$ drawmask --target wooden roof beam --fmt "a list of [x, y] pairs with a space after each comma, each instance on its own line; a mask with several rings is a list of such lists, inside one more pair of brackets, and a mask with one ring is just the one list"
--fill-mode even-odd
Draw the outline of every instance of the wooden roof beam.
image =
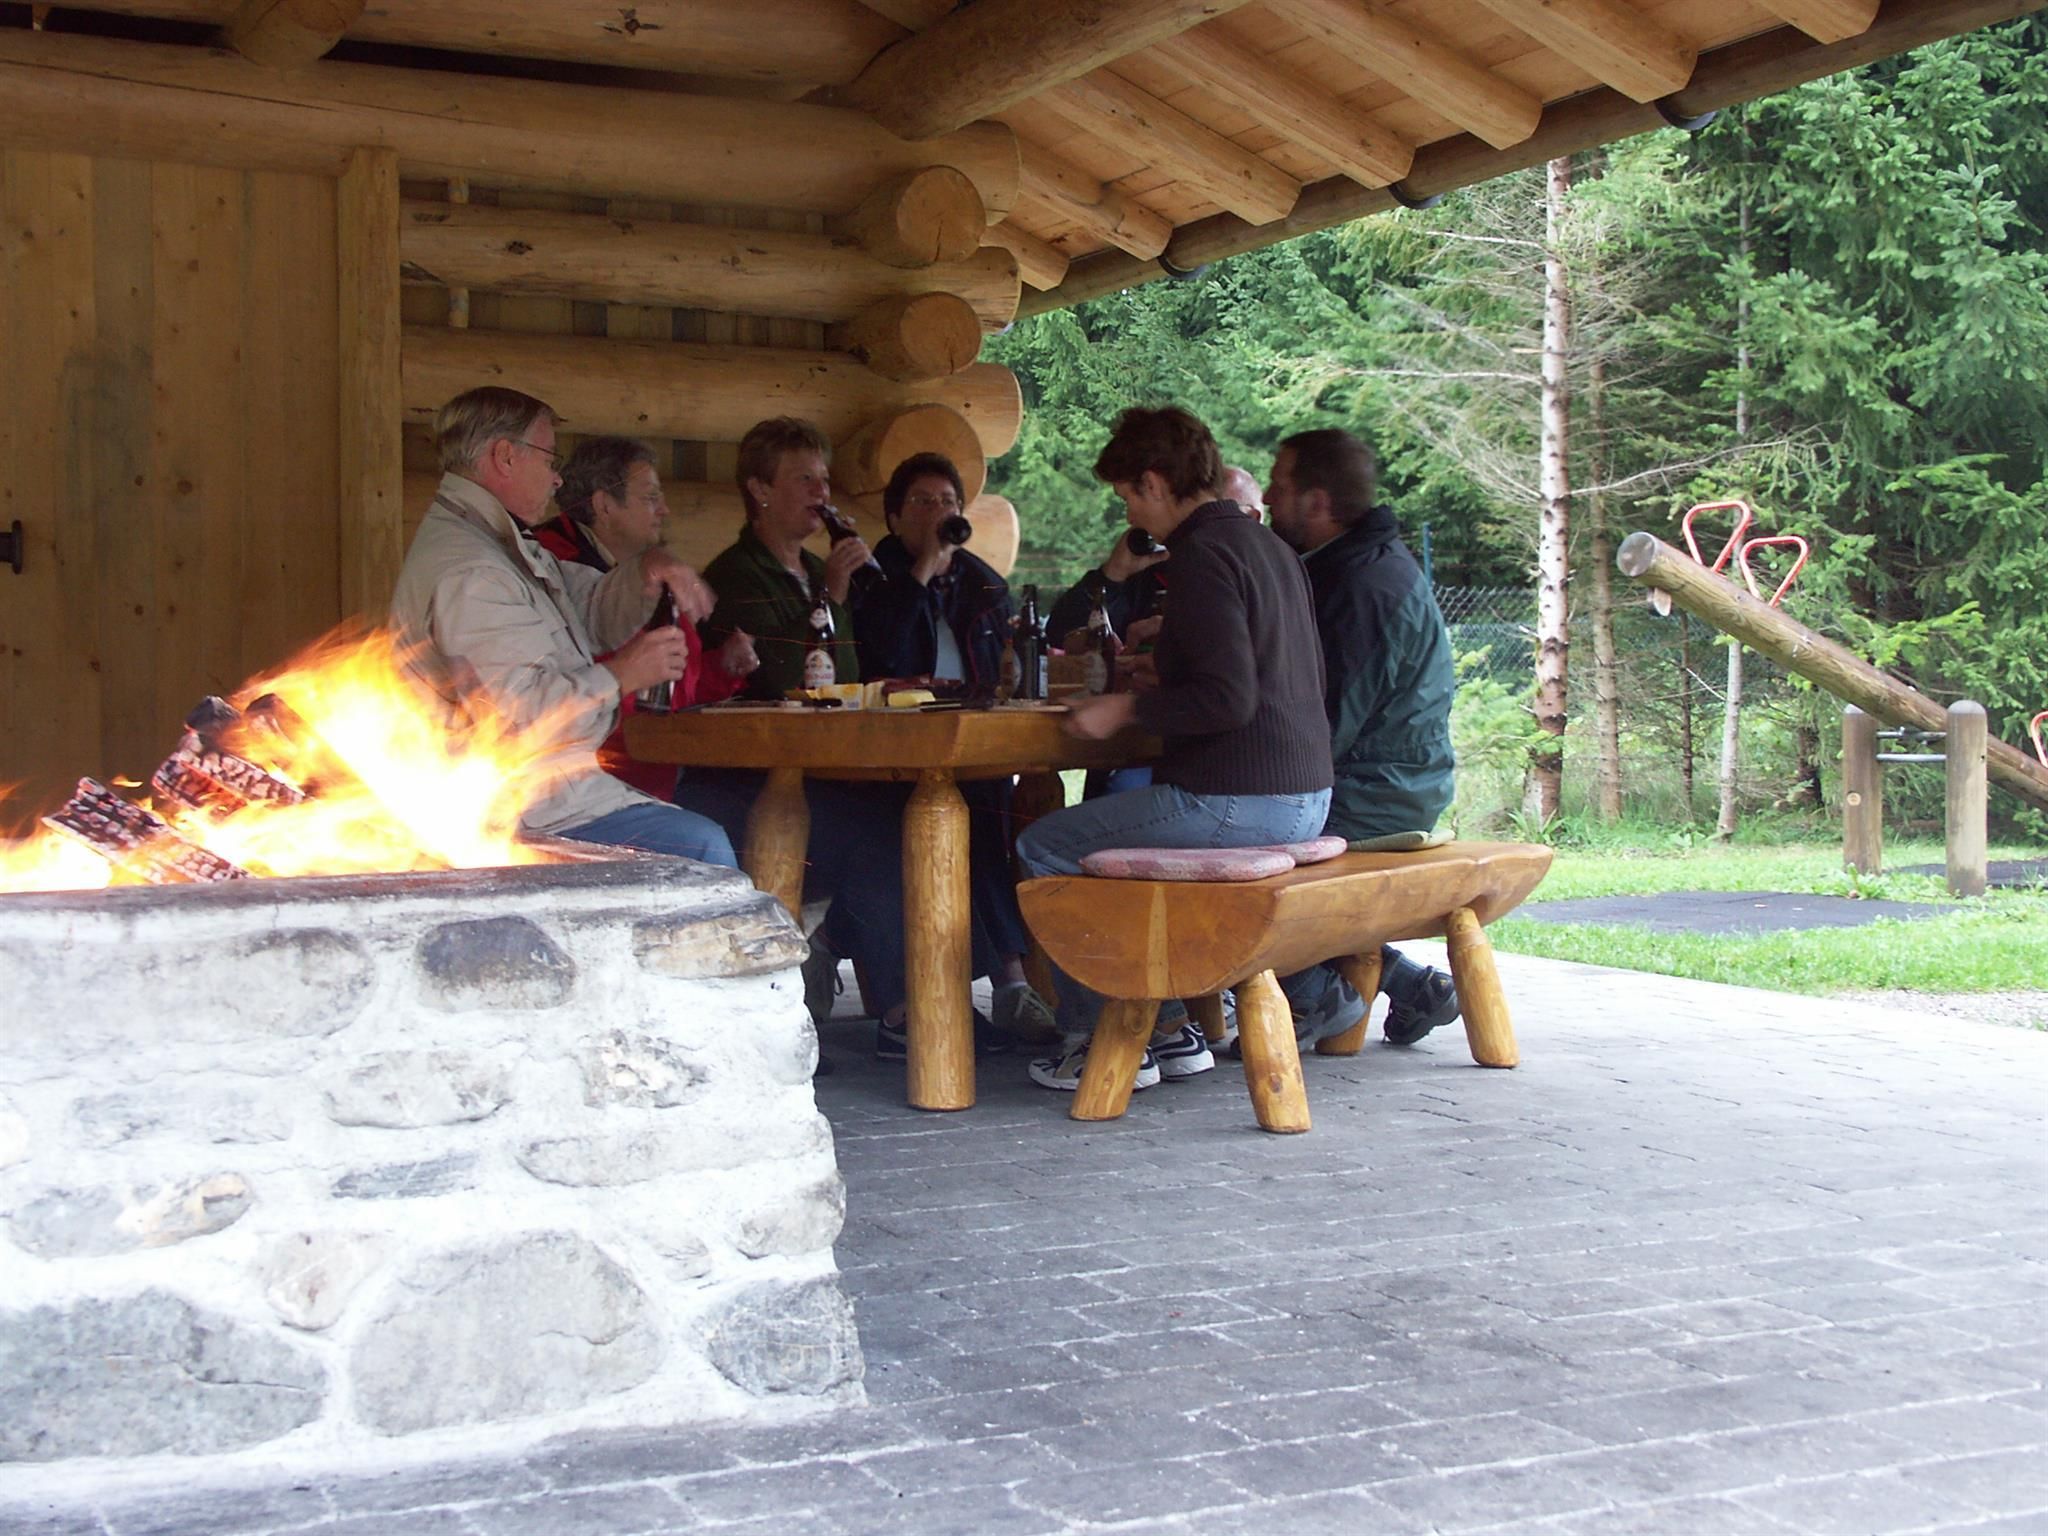
[[[336, 174], [356, 146], [394, 148], [404, 176], [597, 195], [837, 214], [848, 212], [880, 182], [923, 165], [951, 165], [971, 179], [991, 219], [1005, 216], [1017, 193], [1018, 158], [1014, 133], [1001, 123], [980, 123], [944, 139], [909, 145], [858, 112], [792, 102], [764, 112], [758, 103], [647, 90], [564, 84], [322, 60], [302, 67], [285, 83], [270, 71], [214, 50], [0, 28], [0, 145], [117, 157]], [[717, 154], [678, 152], [690, 145], [717, 145]]]
[[1692, 77], [1697, 51], [1668, 29], [1639, 12], [1626, 0], [1480, 0], [1481, 4], [1554, 53], [1579, 63], [1599, 80], [1632, 99], [1647, 103], [1683, 89]]
[[326, 55], [361, 18], [365, 0], [244, 0], [221, 28], [219, 42], [252, 62], [275, 68], [290, 68], [313, 62]]
[[1097, 0], [978, 0], [877, 55], [840, 96], [846, 104], [864, 108], [893, 133], [916, 141], [950, 132], [1239, 6], [1246, 0], [1123, 0], [1108, 6]]
[[1102, 240], [1134, 256], [1147, 260], [1163, 252], [1174, 228], [1168, 219], [1038, 145], [1020, 138], [1021, 172], [1020, 190], [1049, 205], [1058, 214]]
[[1384, 12], [1366, 10], [1346, 0], [1269, 0], [1269, 8], [1328, 46], [1497, 149], [1505, 149], [1530, 137], [1541, 117], [1543, 104], [1536, 96], [1500, 78], [1432, 36]]
[[1878, 8], [1878, 0], [1759, 0], [1764, 8], [1818, 42], [1833, 43], [1861, 34], [1873, 24]]
[[1071, 259], [1056, 247], [1011, 222], [1005, 222], [988, 228], [983, 237], [985, 246], [997, 247], [1010, 253], [1015, 260], [1020, 279], [1033, 288], [1043, 291], [1057, 288], [1065, 280]]
[[1052, 111], [1077, 128], [1136, 161], [1163, 169], [1213, 202], [1255, 225], [1285, 218], [1299, 195], [1300, 185], [1284, 171], [1165, 102], [1106, 70], [1041, 93], [1034, 104]]
[[1283, 138], [1317, 153], [1350, 177], [1368, 186], [1386, 185], [1405, 176], [1413, 158], [1414, 147], [1313, 80], [1275, 64], [1241, 44], [1217, 27], [1207, 26], [1155, 45], [1151, 51], [1194, 82], [1231, 102]]

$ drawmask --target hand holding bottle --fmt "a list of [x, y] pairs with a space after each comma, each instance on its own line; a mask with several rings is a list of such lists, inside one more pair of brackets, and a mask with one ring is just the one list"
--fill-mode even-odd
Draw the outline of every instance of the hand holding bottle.
[[1150, 543], [1150, 535], [1139, 529], [1132, 528], [1125, 537], [1119, 538], [1100, 568], [1104, 576], [1111, 582], [1120, 583], [1148, 568], [1164, 561], [1169, 557], [1169, 551], [1163, 546], [1154, 544], [1148, 553], [1141, 553], [1133, 547], [1137, 535], [1142, 535]]

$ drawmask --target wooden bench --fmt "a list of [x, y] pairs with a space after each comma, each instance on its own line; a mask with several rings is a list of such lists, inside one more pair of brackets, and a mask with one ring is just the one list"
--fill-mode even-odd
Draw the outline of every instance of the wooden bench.
[[[1257, 1119], [1268, 1132], [1304, 1132], [1311, 1127], [1290, 1010], [1275, 978], [1333, 957], [1367, 1002], [1377, 993], [1382, 943], [1444, 936], [1473, 1056], [1483, 1066], [1513, 1067], [1519, 1054], [1484, 925], [1520, 904], [1547, 873], [1553, 852], [1541, 845], [1467, 842], [1407, 853], [1352, 853], [1254, 881], [1204, 882], [1057, 876], [1028, 880], [1018, 887], [1024, 916], [1045, 953], [1067, 973], [1110, 999], [1102, 1011], [1071, 1113], [1084, 1120], [1117, 1118], [1125, 1112], [1161, 1000], [1184, 997], [1213, 1039], [1220, 1030], [1222, 989], [1236, 992], [1241, 1053]], [[1364, 1023], [1316, 1048], [1323, 1054], [1354, 1054], [1364, 1042]]]

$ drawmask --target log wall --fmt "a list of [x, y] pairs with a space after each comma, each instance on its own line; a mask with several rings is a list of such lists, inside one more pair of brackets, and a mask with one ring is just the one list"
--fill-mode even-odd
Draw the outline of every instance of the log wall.
[[204, 693], [227, 690], [340, 620], [335, 179], [16, 150], [0, 152], [0, 358], [0, 524], [20, 518], [28, 538], [24, 573], [0, 570], [0, 782], [21, 786], [0, 809], [44, 801], [82, 774], [145, 773], [174, 742], [182, 713]]

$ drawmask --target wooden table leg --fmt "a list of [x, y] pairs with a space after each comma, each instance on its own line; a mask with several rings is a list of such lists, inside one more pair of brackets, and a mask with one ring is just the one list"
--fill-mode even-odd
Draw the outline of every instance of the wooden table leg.
[[1300, 1133], [1310, 1130], [1310, 1117], [1300, 1066], [1291, 1010], [1271, 970], [1247, 979], [1236, 988], [1240, 1046], [1250, 1095], [1261, 1128], [1275, 1133]]
[[1450, 966], [1466, 1028], [1469, 1048], [1475, 1061], [1482, 1066], [1508, 1068], [1518, 1065], [1519, 1055], [1491, 944], [1473, 910], [1466, 908], [1452, 912], [1447, 921], [1447, 944]]
[[1339, 1034], [1316, 1042], [1315, 1050], [1318, 1055], [1339, 1056], [1356, 1055], [1363, 1046], [1373, 1004], [1378, 993], [1382, 967], [1382, 952], [1376, 946], [1367, 953], [1342, 957], [1336, 961], [1337, 969], [1365, 1001], [1366, 1013], [1353, 1027]]
[[974, 1105], [974, 1064], [970, 991], [971, 935], [968, 810], [950, 771], [924, 770], [910, 798], [903, 820], [904, 920], [906, 925], [908, 1101], [914, 1108], [961, 1111]]
[[1110, 999], [1104, 1003], [1090, 1044], [1086, 1063], [1070, 1112], [1070, 1118], [1089, 1121], [1119, 1118], [1125, 1113], [1158, 1011], [1158, 1003], [1148, 1000]]
[[794, 768], [771, 768], [748, 814], [742, 864], [757, 889], [774, 896], [800, 926], [803, 888], [810, 819], [804, 791], [802, 770]]

